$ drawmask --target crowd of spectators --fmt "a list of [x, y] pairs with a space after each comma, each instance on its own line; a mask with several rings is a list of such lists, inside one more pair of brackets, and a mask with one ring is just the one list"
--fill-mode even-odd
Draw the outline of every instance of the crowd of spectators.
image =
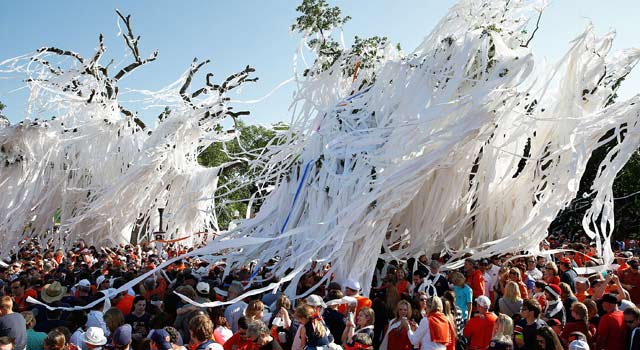
[[[401, 261], [378, 261], [371, 288], [362, 288], [359, 280], [330, 280], [328, 284], [319, 283], [327, 269], [321, 267], [307, 272], [298, 280], [297, 293], [307, 297], [293, 301], [278, 291], [239, 298], [247, 291], [270, 282], [269, 263], [259, 267], [250, 264], [226, 272], [224, 259], [214, 263], [194, 258], [183, 258], [129, 288], [124, 285], [170, 258], [186, 253], [187, 249], [176, 244], [166, 245], [160, 250], [150, 244], [95, 248], [80, 241], [66, 251], [28, 241], [0, 267], [0, 350], [99, 350], [103, 349], [132, 350], [248, 350], [357, 349], [394, 350], [515, 349], [538, 350], [589, 349], [640, 349], [640, 308], [640, 265], [635, 241], [615, 242], [616, 264], [603, 266], [594, 246], [583, 240], [575, 244], [563, 236], [542, 243], [542, 254], [531, 256], [516, 252], [475, 260], [469, 257], [459, 269], [441, 269], [448, 256], [434, 255]], [[177, 293], [201, 304], [213, 301], [234, 301], [226, 306], [201, 307], [184, 301]], [[30, 303], [29, 296], [42, 303]], [[362, 290], [372, 290], [368, 295], [362, 295]]]

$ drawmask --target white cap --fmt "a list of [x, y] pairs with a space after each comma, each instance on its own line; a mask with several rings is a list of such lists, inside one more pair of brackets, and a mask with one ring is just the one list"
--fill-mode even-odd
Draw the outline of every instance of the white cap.
[[323, 300], [320, 296], [313, 294], [306, 298], [306, 303], [311, 306], [317, 307], [319, 306], [325, 308], [327, 307]]
[[210, 288], [209, 284], [201, 281], [196, 286], [197, 293], [198, 292], [202, 294], [209, 294]]
[[345, 288], [348, 288], [353, 290], [360, 291], [361, 287], [359, 282], [353, 279], [347, 279], [343, 284]]
[[582, 340], [573, 340], [569, 345], [568, 349], [571, 350], [588, 350], [590, 349], [588, 343]]
[[83, 287], [90, 287], [91, 285], [90, 281], [86, 279], [83, 279], [79, 281], [78, 286]]
[[96, 280], [96, 284], [98, 287], [105, 281], [106, 277], [103, 275], [99, 275], [101, 276], [98, 276]]
[[83, 338], [83, 342], [93, 345], [101, 346], [107, 344], [107, 339], [104, 335], [103, 329], [99, 327], [89, 327], [85, 333], [84, 331]]
[[477, 305], [481, 306], [488, 309], [491, 305], [491, 302], [489, 298], [483, 295], [477, 297], [476, 300]]

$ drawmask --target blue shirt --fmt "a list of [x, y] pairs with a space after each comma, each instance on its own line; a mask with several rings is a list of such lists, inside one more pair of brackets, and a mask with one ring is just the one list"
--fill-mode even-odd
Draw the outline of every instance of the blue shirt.
[[468, 304], [473, 302], [473, 296], [472, 289], [465, 283], [464, 287], [454, 286], [453, 290], [455, 294], [456, 301], [456, 305], [461, 311], [463, 320], [467, 320], [469, 315], [468, 314]]

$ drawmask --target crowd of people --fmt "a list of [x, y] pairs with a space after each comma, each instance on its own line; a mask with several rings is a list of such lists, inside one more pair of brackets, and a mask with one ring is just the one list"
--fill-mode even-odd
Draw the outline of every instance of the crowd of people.
[[[593, 350], [640, 349], [640, 264], [635, 241], [615, 242], [616, 263], [603, 269], [593, 245], [560, 237], [544, 242], [541, 255], [503, 254], [477, 260], [468, 257], [459, 269], [441, 269], [448, 256], [423, 256], [405, 261], [378, 261], [371, 288], [362, 288], [360, 281], [352, 279], [319, 283], [328, 269], [315, 268], [305, 273], [296, 285], [297, 293], [306, 297], [292, 301], [278, 290], [241, 298], [245, 292], [271, 282], [268, 263], [258, 267], [251, 264], [226, 271], [224, 259], [214, 263], [194, 257], [180, 259], [129, 288], [124, 285], [170, 258], [186, 253], [187, 249], [174, 244], [156, 250], [152, 244], [96, 248], [79, 241], [68, 251], [41, 245], [35, 241], [26, 242], [0, 269], [0, 350], [129, 350], [259, 350], [357, 349], [361, 350], [460, 349]], [[216, 300], [232, 302], [224, 306], [202, 307], [198, 305]], [[563, 252], [543, 254], [552, 248]], [[185, 301], [180, 295], [194, 301], [197, 305]], [[369, 295], [362, 295], [363, 290], [370, 290]]]

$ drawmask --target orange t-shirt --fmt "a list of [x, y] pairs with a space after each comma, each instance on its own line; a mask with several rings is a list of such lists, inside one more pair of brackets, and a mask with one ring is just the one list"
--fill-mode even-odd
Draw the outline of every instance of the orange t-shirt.
[[463, 335], [470, 339], [469, 349], [486, 349], [489, 345], [491, 339], [494, 325], [498, 317], [490, 311], [482, 315], [476, 315], [470, 319], [464, 329]]
[[239, 333], [236, 333], [231, 337], [222, 345], [225, 350], [257, 350], [258, 348], [256, 344], [249, 340], [242, 338]]
[[115, 306], [117, 308], [122, 312], [124, 316], [125, 316], [131, 313], [133, 305], [134, 297], [134, 296], [127, 294], [125, 294], [119, 301]]
[[484, 295], [485, 287], [485, 283], [483, 274], [480, 270], [476, 270], [466, 278], [466, 282], [471, 288], [473, 292], [473, 299], [479, 296]]

